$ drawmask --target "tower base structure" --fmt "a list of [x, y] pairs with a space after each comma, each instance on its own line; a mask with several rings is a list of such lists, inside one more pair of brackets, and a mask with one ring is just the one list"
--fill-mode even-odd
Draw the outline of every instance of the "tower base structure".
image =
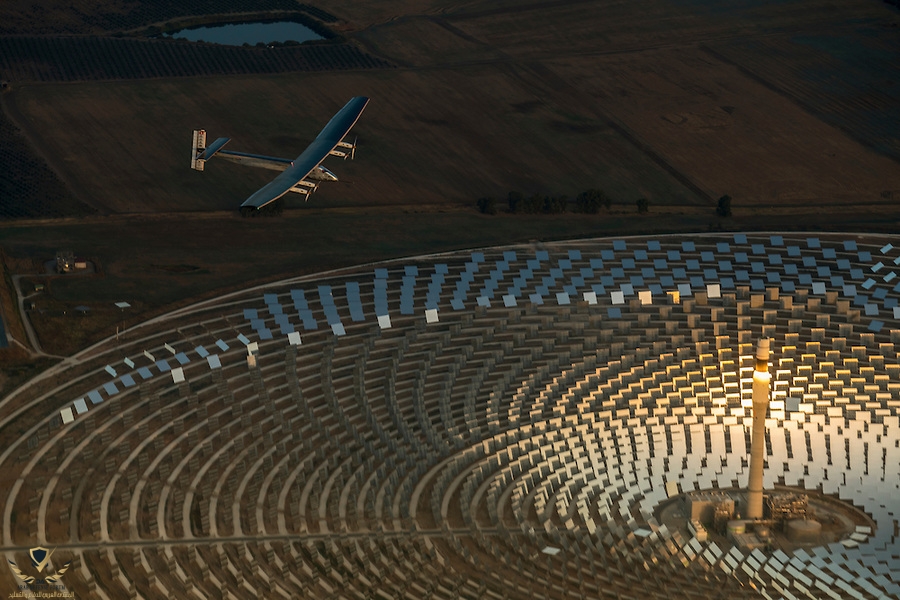
[[[684, 527], [690, 535], [701, 541], [714, 540], [721, 545], [732, 545], [744, 551], [778, 548], [785, 550], [828, 544], [846, 540], [859, 530], [860, 522], [872, 523], [858, 508], [815, 492], [783, 486], [779, 486], [764, 495], [764, 513], [762, 518], [756, 519], [747, 518], [748, 495], [746, 490], [737, 488], [690, 491], [679, 496], [680, 502], [669, 502], [659, 508], [658, 519], [671, 528]], [[871, 529], [871, 524], [863, 527]]]

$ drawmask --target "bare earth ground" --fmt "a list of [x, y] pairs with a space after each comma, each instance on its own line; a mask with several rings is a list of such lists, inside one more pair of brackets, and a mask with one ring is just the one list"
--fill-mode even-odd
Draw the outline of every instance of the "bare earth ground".
[[655, 149], [706, 191], [733, 190], [742, 207], [780, 207], [816, 204], [836, 207], [861, 201], [878, 202], [884, 190], [900, 189], [900, 165], [892, 159], [873, 152], [773, 92], [742, 76], [736, 69], [695, 48], [653, 52], [651, 65], [631, 55], [603, 58], [603, 67], [585, 78], [585, 59], [570, 59], [551, 66], [567, 80], [580, 75], [581, 89], [597, 98], [600, 105], [644, 139], [653, 140]]
[[[897, 11], [876, 1], [860, 0], [833, 6], [802, 0], [771, 4], [749, 1], [725, 8], [715, 2], [644, 0], [637, 2], [338, 2], [328, 4], [350, 41], [399, 68], [369, 71], [52, 84], [14, 82], [2, 97], [7, 114], [79, 199], [105, 215], [66, 220], [0, 223], [0, 240], [14, 264], [50, 259], [63, 246], [98, 262], [101, 274], [88, 278], [54, 278], [32, 317], [46, 350], [67, 354], [99, 337], [178, 304], [265, 279], [396, 256], [525, 240], [656, 231], [724, 229], [793, 229], [896, 230], [900, 192], [897, 119]], [[353, 95], [369, 95], [373, 101], [352, 133], [360, 135], [356, 162], [326, 161], [342, 181], [322, 187], [307, 205], [295, 197], [282, 218], [251, 221], [239, 219], [233, 209], [273, 173], [212, 161], [204, 174], [187, 168], [189, 130], [204, 126], [212, 137], [230, 135], [232, 149], [291, 157], [300, 152], [338, 107]], [[615, 199], [611, 215], [478, 216], [472, 205], [479, 196], [504, 196], [508, 190], [572, 196], [589, 187], [601, 187]], [[67, 5], [45, 0], [23, 6], [3, 4], [0, 17], [41, 13], [93, 32]], [[734, 218], [718, 219], [714, 213], [716, 197], [732, 195]], [[71, 4], [77, 10], [124, 10], [125, 3], [96, 1]], [[650, 215], [636, 215], [633, 203], [641, 196], [650, 199]], [[93, 310], [75, 326], [70, 309], [88, 304]], [[120, 299], [135, 305], [126, 315], [108, 307]]]
[[296, 157], [330, 117], [352, 95], [369, 95], [372, 101], [352, 134], [360, 136], [357, 160], [344, 162], [332, 158], [327, 163], [342, 180], [336, 185], [322, 186], [310, 202], [318, 206], [349, 205], [473, 203], [478, 196], [504, 194], [510, 189], [575, 194], [590, 187], [601, 186], [633, 203], [639, 195], [648, 195], [661, 204], [691, 204], [697, 201], [674, 179], [594, 117], [572, 113], [541, 98], [539, 92], [518, 77], [489, 67], [471, 66], [461, 73], [451, 69], [365, 73], [100, 83], [19, 88], [9, 100], [35, 130], [57, 132], [45, 139], [48, 152], [61, 159], [65, 175], [81, 184], [92, 205], [113, 213], [235, 209], [247, 196], [272, 177], [273, 172], [239, 167], [213, 160], [203, 174], [188, 169], [190, 130], [203, 127], [210, 137], [229, 136], [235, 150]]

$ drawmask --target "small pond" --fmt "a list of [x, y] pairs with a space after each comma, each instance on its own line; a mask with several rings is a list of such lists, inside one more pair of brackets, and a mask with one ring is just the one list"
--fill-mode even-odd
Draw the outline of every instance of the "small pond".
[[227, 45], [240, 46], [246, 43], [252, 45], [263, 43], [295, 41], [301, 43], [307, 41], [324, 39], [320, 35], [300, 23], [288, 21], [280, 22], [265, 22], [212, 25], [182, 30], [165, 35], [169, 37], [186, 39], [192, 41], [201, 41]]

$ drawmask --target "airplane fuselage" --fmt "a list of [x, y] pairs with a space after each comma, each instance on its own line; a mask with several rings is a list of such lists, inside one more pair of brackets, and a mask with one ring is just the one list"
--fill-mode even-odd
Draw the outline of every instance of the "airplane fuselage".
[[338, 181], [337, 176], [332, 172], [320, 164], [318, 167], [311, 172], [308, 176], [308, 178], [318, 181], [329, 181], [334, 182]]
[[[227, 151], [221, 151], [216, 155], [223, 159], [232, 162], [249, 166], [262, 168], [279, 171], [283, 171], [294, 164], [289, 160], [237, 152]], [[339, 180], [335, 174], [328, 169], [321, 165], [319, 165], [307, 175], [307, 178], [316, 181], [330, 181], [334, 182]]]

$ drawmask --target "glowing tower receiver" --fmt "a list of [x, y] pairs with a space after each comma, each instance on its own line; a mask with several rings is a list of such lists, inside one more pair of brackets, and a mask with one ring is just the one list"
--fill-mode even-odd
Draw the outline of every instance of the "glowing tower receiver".
[[765, 438], [766, 426], [765, 422], [769, 403], [770, 383], [771, 377], [768, 370], [769, 352], [770, 341], [767, 337], [758, 341], [756, 356], [756, 363], [752, 381], [752, 393], [753, 415], [750, 464], [748, 487], [746, 518], [751, 519], [763, 519], [763, 472], [766, 448]]

